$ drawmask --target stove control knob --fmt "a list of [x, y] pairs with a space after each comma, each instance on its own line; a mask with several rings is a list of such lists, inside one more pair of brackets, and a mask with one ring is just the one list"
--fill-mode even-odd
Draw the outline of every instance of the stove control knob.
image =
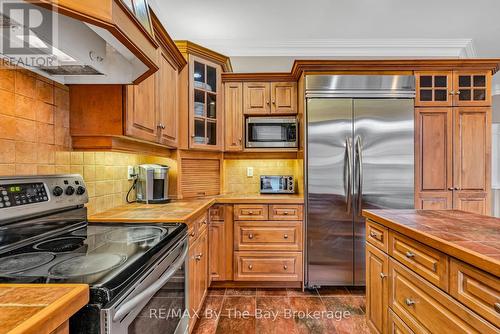
[[73, 195], [75, 191], [74, 187], [70, 186], [68, 186], [65, 191], [65, 194], [68, 195]]
[[53, 195], [57, 197], [62, 195], [63, 193], [63, 189], [61, 187], [57, 186], [53, 189]]
[[78, 186], [76, 190], [76, 194], [79, 195], [83, 195], [85, 193], [86, 189], [82, 186]]

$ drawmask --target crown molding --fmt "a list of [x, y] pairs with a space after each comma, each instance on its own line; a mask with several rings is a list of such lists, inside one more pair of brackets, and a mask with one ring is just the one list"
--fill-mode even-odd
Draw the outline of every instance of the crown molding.
[[187, 57], [188, 54], [196, 55], [196, 56], [208, 59], [220, 65], [224, 72], [231, 72], [233, 71], [231, 62], [229, 57], [193, 42], [186, 40], [174, 40], [175, 43], [179, 51]]
[[394, 57], [473, 58], [477, 56], [474, 48], [472, 39], [316, 39], [294, 40], [229, 40], [207, 39], [205, 40], [196, 40], [197, 43], [232, 57], [264, 57], [273, 56], [316, 57]]

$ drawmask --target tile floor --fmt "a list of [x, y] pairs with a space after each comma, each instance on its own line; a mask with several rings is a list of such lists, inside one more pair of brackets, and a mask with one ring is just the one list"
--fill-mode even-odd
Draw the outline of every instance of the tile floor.
[[195, 328], [192, 334], [281, 334], [324, 334], [348, 334], [369, 333], [366, 325], [365, 314], [365, 291], [361, 288], [352, 288], [336, 287], [303, 292], [299, 289], [210, 289], [208, 293]]

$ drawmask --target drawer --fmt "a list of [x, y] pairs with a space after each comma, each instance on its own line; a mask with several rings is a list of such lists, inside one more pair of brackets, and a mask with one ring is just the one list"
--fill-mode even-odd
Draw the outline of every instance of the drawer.
[[254, 204], [242, 204], [238, 205], [234, 205], [234, 220], [268, 220], [268, 205]]
[[448, 292], [448, 257], [444, 254], [436, 250], [411, 239], [394, 232], [390, 231], [389, 236], [389, 254], [394, 258], [435, 285]]
[[251, 221], [235, 221], [234, 240], [235, 250], [246, 250], [250, 251], [259, 250], [290, 251], [298, 251], [302, 250], [302, 221], [289, 222], [287, 221], [280, 222], [262, 221], [249, 222]]
[[415, 334], [394, 312], [390, 309], [389, 308], [388, 315], [388, 333], [391, 334]]
[[388, 228], [382, 226], [371, 221], [367, 219], [366, 222], [366, 241], [370, 242], [374, 246], [378, 248], [386, 253], [388, 252]]
[[455, 333], [453, 334], [466, 333], [489, 334], [498, 333], [497, 329], [492, 325], [439, 289], [393, 259], [391, 258], [389, 264], [389, 303], [390, 307], [398, 317], [402, 319], [407, 326], [416, 333]]
[[[208, 213], [206, 210], [204, 213], [199, 216], [198, 216], [192, 220], [192, 221], [189, 225], [188, 233], [193, 239], [194, 240], [200, 235], [201, 235], [208, 225]], [[192, 232], [189, 231], [194, 228], [194, 234], [195, 235], [191, 236]]]
[[303, 220], [303, 205], [269, 205], [269, 220]]
[[302, 252], [234, 252], [235, 263], [234, 281], [302, 281]]
[[454, 259], [450, 259], [450, 294], [459, 301], [498, 327], [500, 327], [500, 280], [493, 276], [473, 267]]
[[224, 221], [224, 212], [225, 206], [223, 205], [213, 205], [209, 210], [209, 215], [210, 221]]

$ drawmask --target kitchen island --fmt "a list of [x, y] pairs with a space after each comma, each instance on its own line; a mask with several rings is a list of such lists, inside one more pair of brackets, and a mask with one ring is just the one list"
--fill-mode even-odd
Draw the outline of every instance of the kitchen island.
[[500, 324], [500, 219], [454, 210], [439, 211], [429, 210], [366, 210], [362, 212], [366, 219], [366, 251], [367, 321], [372, 333], [498, 333]]
[[23, 333], [44, 334], [54, 333], [59, 334], [64, 334], [69, 332], [68, 319], [89, 302], [89, 285], [80, 284], [0, 284], [0, 333], [19, 334]]

